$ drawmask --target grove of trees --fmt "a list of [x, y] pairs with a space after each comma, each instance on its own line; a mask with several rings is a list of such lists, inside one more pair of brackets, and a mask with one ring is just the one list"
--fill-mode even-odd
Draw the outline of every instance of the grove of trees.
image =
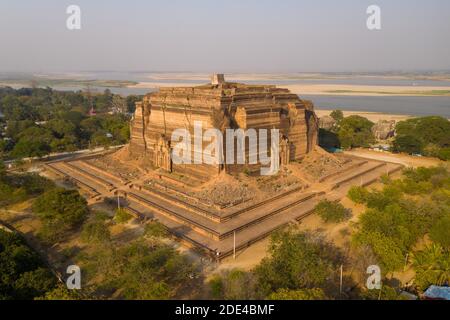
[[409, 119], [398, 123], [396, 127], [396, 135], [393, 145], [394, 151], [412, 154], [422, 154], [427, 156], [436, 157], [445, 160], [450, 160], [450, 122], [442, 117], [433, 116], [429, 117], [424, 117]]
[[51, 242], [55, 242], [59, 240], [70, 230], [82, 224], [89, 212], [86, 200], [75, 190], [69, 190], [61, 188], [54, 188], [39, 196], [34, 202], [32, 208], [33, 212], [40, 218], [42, 225], [40, 235], [44, 241]]
[[355, 115], [347, 117], [343, 117], [343, 112], [339, 110], [336, 110], [331, 113], [331, 117], [336, 121], [336, 123], [331, 130], [320, 129], [319, 136], [319, 142], [321, 146], [327, 149], [332, 148], [338, 148], [349, 149], [359, 147], [368, 147], [375, 142], [375, 139], [371, 129], [373, 128], [374, 123], [363, 117]]
[[[423, 290], [432, 284], [441, 285], [450, 284], [450, 262], [449, 258], [450, 250], [450, 234], [449, 230], [450, 210], [450, 172], [447, 167], [408, 169], [404, 170], [404, 178], [399, 180], [384, 179], [384, 187], [380, 190], [369, 190], [359, 187], [353, 187], [349, 192], [349, 198], [358, 203], [364, 204], [367, 208], [360, 218], [357, 231], [353, 237], [353, 244], [358, 247], [369, 248], [376, 257], [384, 275], [403, 270], [409, 258], [413, 257], [412, 264], [416, 274], [414, 285], [418, 290]], [[425, 249], [416, 251], [418, 240], [429, 239]]]
[[[3, 138], [0, 142], [0, 154], [5, 158], [42, 157], [52, 152], [68, 152], [90, 147], [115, 145], [126, 143], [129, 139], [129, 127], [130, 113], [134, 111], [134, 103], [140, 98], [136, 96], [123, 97], [112, 94], [108, 89], [102, 94], [91, 94], [84, 92], [69, 92], [55, 91], [49, 88], [20, 89], [0, 88], [0, 111], [3, 116], [0, 121]], [[96, 111], [95, 115], [89, 114], [92, 107]]]
[[339, 282], [338, 273], [339, 267], [345, 259], [338, 249], [320, 237], [307, 233], [301, 232], [293, 227], [274, 234], [271, 238], [268, 257], [263, 259], [259, 265], [249, 272], [238, 270], [232, 270], [216, 276], [210, 281], [211, 290], [214, 297], [218, 299], [283, 299], [287, 300], [300, 299], [308, 300], [337, 298], [339, 294]]
[[52, 273], [45, 265], [37, 253], [30, 248], [25, 242], [23, 238], [14, 232], [10, 232], [0, 229], [0, 300], [30, 300], [44, 295], [55, 288], [57, 283], [56, 277]]

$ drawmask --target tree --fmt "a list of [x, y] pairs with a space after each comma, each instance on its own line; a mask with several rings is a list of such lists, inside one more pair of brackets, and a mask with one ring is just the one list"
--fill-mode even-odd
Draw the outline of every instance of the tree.
[[342, 111], [340, 110], [335, 110], [331, 112], [330, 115], [338, 124], [344, 119], [344, 115]]
[[350, 148], [361, 147], [367, 147], [376, 141], [371, 130], [374, 124], [374, 123], [363, 117], [354, 115], [354, 116], [347, 117], [341, 121], [340, 128], [338, 132], [338, 136], [342, 147], [346, 149]]
[[44, 294], [40, 296], [35, 298], [35, 300], [85, 300], [88, 298], [76, 290], [69, 290], [66, 286], [62, 284], [58, 284], [54, 289], [48, 291]]
[[150, 246], [142, 240], [138, 240], [122, 246], [106, 246], [96, 248], [88, 254], [80, 256], [79, 261], [89, 282], [94, 277], [100, 284], [98, 290], [107, 290], [120, 299], [142, 300], [165, 299], [172, 298], [192, 283], [196, 277], [197, 267], [189, 261], [188, 257], [181, 254], [172, 247], [158, 242], [153, 242]]
[[48, 129], [37, 127], [29, 127], [19, 135], [19, 140], [12, 150], [12, 155], [19, 158], [24, 157], [42, 157], [50, 153], [51, 149], [50, 144], [53, 138], [52, 133]]
[[419, 289], [423, 291], [431, 285], [436, 285], [441, 286], [450, 283], [450, 252], [439, 245], [433, 244], [425, 249], [414, 254], [412, 259], [414, 268], [416, 272], [415, 283]]
[[347, 195], [349, 199], [358, 204], [362, 204], [366, 203], [368, 196], [369, 193], [366, 188], [358, 186], [354, 186], [350, 188]]
[[122, 224], [127, 222], [132, 219], [132, 216], [126, 209], [120, 208], [121, 209], [117, 209], [116, 212], [114, 219], [117, 223]]
[[130, 113], [134, 113], [135, 111], [136, 106], [136, 102], [142, 100], [142, 96], [129, 95], [126, 99], [127, 107], [127, 112]]
[[318, 288], [312, 289], [290, 290], [285, 289], [281, 289], [276, 292], [269, 295], [268, 299], [271, 300], [327, 300], [326, 296], [322, 289]]
[[351, 215], [349, 211], [342, 204], [335, 202], [326, 200], [322, 200], [317, 204], [315, 208], [315, 212], [321, 217], [324, 222], [328, 222], [337, 223], [347, 220]]
[[82, 240], [87, 243], [100, 243], [100, 244], [104, 243], [109, 242], [111, 238], [111, 234], [108, 228], [103, 221], [95, 221], [91, 222], [84, 225], [82, 230], [81, 237]]
[[423, 146], [423, 142], [418, 138], [414, 136], [410, 135], [398, 135], [395, 139], [393, 143], [393, 150], [396, 152], [402, 152], [410, 154], [418, 154], [422, 153]]
[[449, 213], [437, 220], [432, 227], [430, 231], [430, 238], [435, 242], [445, 248], [450, 249], [450, 213]]
[[404, 263], [404, 257], [403, 253], [398, 244], [393, 239], [382, 234], [378, 232], [364, 232], [366, 231], [357, 233], [354, 237], [353, 240], [357, 245], [361, 246], [368, 245], [372, 250], [377, 257], [381, 264], [381, 269], [385, 274], [391, 272], [399, 270], [403, 267]]
[[256, 294], [255, 284], [255, 279], [252, 273], [243, 271], [242, 270], [234, 269], [234, 270], [223, 272], [220, 276], [216, 275], [209, 283], [212, 290], [213, 297], [217, 299], [234, 300], [247, 300], [254, 299]]
[[406, 300], [400, 295], [399, 291], [392, 287], [387, 285], [383, 285], [380, 293], [380, 290], [366, 290], [362, 292], [361, 298], [365, 300], [380, 300], [389, 301]]
[[[394, 150], [399, 152], [416, 153], [424, 154], [430, 156], [437, 156], [444, 160], [448, 160], [447, 148], [450, 148], [450, 135], [447, 133], [450, 132], [450, 122], [443, 117], [431, 116], [429, 117], [422, 117], [405, 120], [398, 123], [396, 127], [397, 136], [394, 141]], [[443, 149], [442, 154], [439, 149]]]
[[323, 286], [342, 261], [339, 251], [319, 238], [313, 238], [309, 235], [291, 228], [287, 231], [275, 233], [272, 237], [269, 249], [270, 256], [264, 259], [254, 270], [257, 280], [257, 285], [258, 291], [267, 296], [281, 289], [293, 290], [306, 289], [311, 289]]
[[168, 234], [167, 228], [162, 224], [158, 222], [154, 221], [150, 222], [145, 225], [145, 235], [150, 237], [159, 238], [163, 238], [167, 236]]
[[73, 228], [81, 223], [86, 217], [88, 213], [87, 201], [75, 190], [68, 190], [61, 188], [55, 188], [38, 197], [34, 202], [32, 208], [41, 220], [43, 224], [41, 234], [45, 240], [54, 241], [61, 237], [63, 233]]
[[14, 284], [14, 290], [17, 298], [25, 300], [28, 299], [32, 299], [43, 295], [49, 291], [53, 290], [56, 284], [56, 279], [54, 275], [47, 269], [42, 267], [31, 271], [29, 271], [22, 274], [21, 275]]
[[23, 238], [17, 234], [12, 232], [8, 232], [0, 229], [0, 297], [3, 299], [32, 299], [43, 294], [49, 290], [52, 290], [56, 283], [56, 279], [48, 269], [44, 267], [43, 261], [40, 258], [37, 253], [27, 246]]

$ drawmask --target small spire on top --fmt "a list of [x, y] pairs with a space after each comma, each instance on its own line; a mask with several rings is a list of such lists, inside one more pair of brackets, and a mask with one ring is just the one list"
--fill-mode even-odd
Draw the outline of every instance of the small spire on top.
[[225, 79], [224, 74], [216, 74], [214, 73], [211, 77], [211, 84], [214, 85], [219, 85], [224, 83], [225, 81]]

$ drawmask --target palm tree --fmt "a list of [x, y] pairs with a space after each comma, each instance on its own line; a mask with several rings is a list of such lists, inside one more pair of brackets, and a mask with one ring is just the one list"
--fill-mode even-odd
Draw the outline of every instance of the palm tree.
[[433, 244], [424, 250], [420, 251], [413, 255], [412, 262], [413, 260], [413, 266], [416, 272], [415, 281], [421, 289], [425, 289], [430, 285], [444, 285], [450, 283], [450, 252], [437, 244]]

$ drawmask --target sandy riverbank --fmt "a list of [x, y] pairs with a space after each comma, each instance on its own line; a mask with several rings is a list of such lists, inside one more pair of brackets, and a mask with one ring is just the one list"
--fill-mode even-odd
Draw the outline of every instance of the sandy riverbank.
[[[285, 85], [278, 85], [278, 87], [287, 88], [292, 92], [301, 95], [322, 95], [345, 96], [450, 96], [450, 86], [446, 87], [418, 86], [376, 86], [358, 85], [310, 84], [287, 84]], [[128, 86], [128, 88], [141, 88], [156, 89], [162, 87], [188, 87], [207, 83], [207, 80], [194, 79], [193, 82], [162, 82], [158, 81], [152, 82], [141, 82], [135, 85]], [[233, 79], [228, 79], [231, 81], [236, 81]]]
[[304, 94], [309, 95], [329, 95], [352, 96], [450, 96], [450, 87], [414, 86], [378, 86], [356, 85], [346, 85], [322, 84], [318, 85], [308, 84], [291, 84], [283, 86], [283, 87], [287, 88], [293, 92], [300, 95]]
[[[413, 118], [413, 116], [407, 115], [403, 115], [387, 114], [371, 112], [359, 111], [343, 111], [345, 117], [356, 115], [362, 116], [375, 123], [381, 120], [394, 120], [397, 122]], [[319, 118], [325, 116], [329, 115], [333, 111], [329, 110], [315, 110], [316, 113]]]

